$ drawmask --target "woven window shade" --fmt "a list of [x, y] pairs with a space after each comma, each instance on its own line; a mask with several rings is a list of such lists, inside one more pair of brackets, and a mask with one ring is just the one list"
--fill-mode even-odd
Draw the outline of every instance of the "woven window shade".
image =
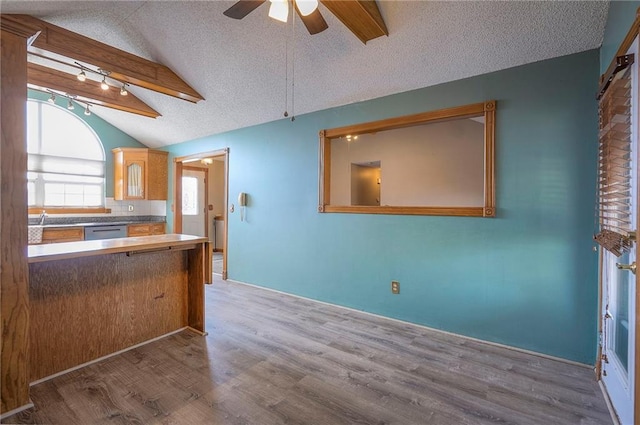
[[631, 221], [632, 214], [631, 207], [632, 169], [631, 146], [631, 68], [629, 67], [615, 75], [600, 99], [599, 106], [599, 129], [598, 176], [598, 198], [596, 213], [599, 226], [599, 231], [594, 238], [600, 245], [617, 256], [631, 248], [629, 233], [633, 231], [635, 226]]

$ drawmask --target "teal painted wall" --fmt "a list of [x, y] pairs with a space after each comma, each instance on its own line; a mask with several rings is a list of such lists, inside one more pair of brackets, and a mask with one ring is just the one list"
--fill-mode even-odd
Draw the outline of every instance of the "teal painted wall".
[[[167, 148], [172, 157], [230, 147], [229, 191], [232, 204], [241, 190], [250, 194], [245, 221], [241, 223], [239, 210], [229, 215], [228, 278], [453, 332], [593, 365], [596, 351], [597, 285], [597, 255], [592, 250], [597, 128], [596, 93], [599, 67], [597, 49], [476, 77], [301, 116], [293, 122], [282, 120], [174, 145]], [[447, 217], [337, 214], [317, 214], [318, 186], [318, 130], [483, 101], [497, 99], [496, 156], [497, 217], [492, 219]], [[401, 295], [390, 295], [390, 280], [401, 282]]]
[[[89, 116], [84, 115], [84, 105], [80, 105], [76, 103], [74, 110], [70, 111], [84, 121], [93, 129], [100, 139], [103, 145], [105, 151], [106, 165], [106, 172], [105, 193], [107, 197], [113, 197], [113, 160], [111, 150], [117, 147], [145, 147], [144, 145], [133, 138], [107, 122], [93, 113]], [[51, 96], [45, 93], [33, 90], [28, 90], [28, 99], [47, 100]], [[67, 100], [58, 96], [56, 100], [56, 105], [66, 108], [67, 104]]]
[[632, 24], [636, 16], [636, 12], [640, 6], [640, 1], [611, 1], [609, 7], [608, 15], [603, 42], [600, 53], [600, 74], [604, 73], [611, 62], [621, 43], [624, 39]]

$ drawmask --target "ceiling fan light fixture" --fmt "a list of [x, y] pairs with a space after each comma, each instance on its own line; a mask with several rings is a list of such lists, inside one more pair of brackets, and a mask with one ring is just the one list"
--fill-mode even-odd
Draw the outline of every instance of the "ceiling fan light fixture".
[[307, 16], [314, 12], [317, 9], [318, 5], [318, 0], [295, 0], [296, 4], [297, 7], [299, 11], [303, 16]]
[[289, 9], [288, 4], [288, 0], [270, 0], [271, 3], [268, 16], [279, 21], [286, 23], [288, 19], [288, 15]]

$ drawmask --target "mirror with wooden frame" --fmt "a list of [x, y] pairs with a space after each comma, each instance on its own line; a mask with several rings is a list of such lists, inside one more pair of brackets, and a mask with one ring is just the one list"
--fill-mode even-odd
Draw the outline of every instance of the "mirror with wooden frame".
[[332, 213], [352, 213], [495, 217], [494, 152], [495, 117], [495, 100], [479, 103], [320, 131], [320, 151], [319, 212]]

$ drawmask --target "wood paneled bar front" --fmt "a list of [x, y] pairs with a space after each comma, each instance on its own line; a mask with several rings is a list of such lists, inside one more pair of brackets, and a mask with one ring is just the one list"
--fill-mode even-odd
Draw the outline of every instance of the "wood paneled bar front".
[[33, 382], [161, 336], [188, 327], [204, 335], [204, 283], [212, 283], [210, 244], [206, 238], [187, 235], [168, 234], [164, 235], [28, 246], [30, 319], [30, 363], [29, 379]]

